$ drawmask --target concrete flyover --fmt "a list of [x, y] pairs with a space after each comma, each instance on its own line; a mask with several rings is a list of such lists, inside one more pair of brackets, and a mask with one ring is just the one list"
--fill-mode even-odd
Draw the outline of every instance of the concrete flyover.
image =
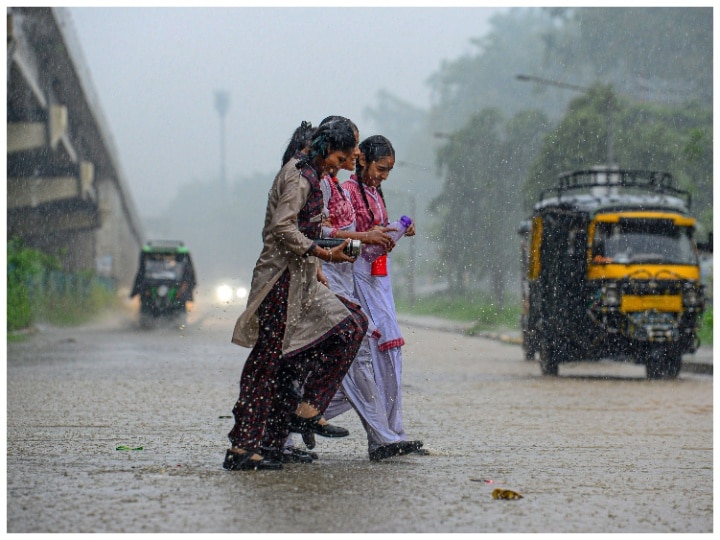
[[104, 118], [67, 11], [61, 8], [7, 7], [7, 239], [18, 237], [28, 246], [59, 256], [65, 271], [73, 272], [90, 270], [100, 276], [114, 279], [121, 289], [131, 286], [143, 240], [143, 229], [121, 169], [111, 135]]

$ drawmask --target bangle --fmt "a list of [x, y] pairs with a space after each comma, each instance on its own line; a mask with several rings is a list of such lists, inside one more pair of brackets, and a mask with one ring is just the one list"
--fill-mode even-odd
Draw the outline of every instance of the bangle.
[[333, 255], [331, 250], [329, 249], [327, 249], [329, 260], [329, 262], [332, 262], [333, 260]]

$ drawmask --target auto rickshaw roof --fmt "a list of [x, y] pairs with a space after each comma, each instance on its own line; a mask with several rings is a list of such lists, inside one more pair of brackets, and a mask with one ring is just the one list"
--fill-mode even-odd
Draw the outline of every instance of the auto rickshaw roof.
[[142, 248], [142, 252], [147, 253], [189, 253], [189, 251], [182, 241], [168, 240], [150, 240]]
[[593, 214], [600, 212], [631, 210], [668, 210], [687, 215], [690, 207], [690, 193], [675, 187], [672, 176], [668, 173], [656, 171], [632, 170], [604, 167], [597, 167], [592, 169], [574, 171], [560, 174], [557, 186], [544, 190], [534, 208], [536, 212], [552, 208], [560, 208], [564, 210]]
[[614, 194], [610, 193], [602, 195], [590, 194], [574, 194], [551, 198], [538, 202], [535, 206], [536, 212], [552, 208], [558, 208], [585, 213], [592, 215], [602, 212], [637, 210], [649, 211], [658, 210], [674, 211], [688, 216], [687, 207], [682, 199], [670, 196], [663, 196]]

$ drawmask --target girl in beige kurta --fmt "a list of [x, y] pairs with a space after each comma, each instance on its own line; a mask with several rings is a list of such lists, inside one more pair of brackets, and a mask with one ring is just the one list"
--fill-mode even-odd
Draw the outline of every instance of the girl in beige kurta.
[[[240, 395], [234, 408], [235, 424], [229, 435], [232, 446], [227, 453], [223, 467], [233, 470], [282, 468], [280, 461], [259, 455], [260, 444], [264, 437], [280, 450], [290, 430], [311, 430], [316, 426], [355, 356], [367, 328], [367, 320], [359, 306], [337, 296], [317, 281], [318, 261], [351, 262], [355, 260], [343, 253], [344, 244], [330, 250], [319, 247], [313, 240], [320, 237], [323, 202], [319, 179], [325, 174], [336, 174], [341, 163], [353, 153], [356, 143], [351, 122], [339, 120], [318, 128], [307, 148], [282, 167], [270, 189], [263, 232], [263, 248], [254, 270], [247, 307], [236, 323], [232, 338], [233, 343], [253, 348], [246, 361], [240, 381]], [[292, 381], [306, 381], [314, 387], [313, 402], [302, 402], [292, 388]]]

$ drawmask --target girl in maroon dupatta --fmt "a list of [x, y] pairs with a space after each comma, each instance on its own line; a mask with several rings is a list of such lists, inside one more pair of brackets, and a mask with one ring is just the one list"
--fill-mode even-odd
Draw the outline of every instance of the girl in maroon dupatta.
[[[239, 397], [233, 409], [235, 425], [228, 435], [232, 447], [227, 451], [223, 467], [230, 470], [281, 469], [283, 464], [279, 460], [261, 455], [260, 445], [269, 430], [281, 444], [286, 439], [290, 429], [328, 431], [328, 427], [319, 428], [319, 420], [355, 356], [367, 328], [367, 319], [357, 305], [339, 298], [316, 280], [320, 260], [332, 262], [354, 262], [344, 251], [346, 242], [332, 249], [321, 248], [312, 239], [320, 237], [323, 201], [319, 181], [323, 174], [335, 174], [340, 166], [355, 151], [356, 141], [350, 122], [337, 121], [318, 128], [308, 146], [280, 170], [269, 192], [263, 236], [264, 245], [254, 270], [247, 307], [236, 323], [232, 339], [235, 344], [252, 348], [242, 372]], [[303, 401], [292, 389], [292, 381], [305, 380], [311, 371], [315, 390], [312, 401]]]

